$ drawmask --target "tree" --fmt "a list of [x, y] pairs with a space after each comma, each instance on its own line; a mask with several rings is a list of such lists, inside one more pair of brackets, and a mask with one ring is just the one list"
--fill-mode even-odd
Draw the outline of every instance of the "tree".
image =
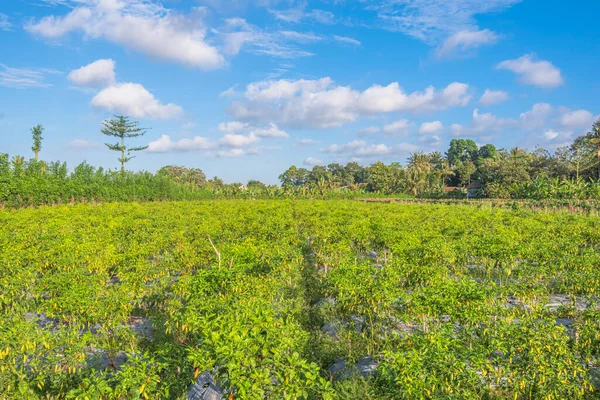
[[111, 144], [105, 143], [108, 149], [114, 151], [121, 152], [121, 156], [119, 160], [121, 164], [121, 171], [125, 172], [125, 164], [134, 158], [130, 153], [144, 150], [149, 146], [137, 147], [130, 147], [125, 144], [125, 140], [128, 139], [142, 136], [146, 133], [145, 129], [139, 127], [138, 123], [134, 121], [130, 121], [128, 117], [120, 116], [116, 116], [112, 119], [102, 123], [104, 127], [101, 132], [105, 135], [115, 137], [120, 140], [115, 144]]
[[292, 166], [279, 176], [279, 180], [284, 188], [301, 187], [306, 183], [309, 171], [304, 168], [297, 168], [296, 166]]
[[456, 172], [461, 186], [468, 186], [471, 182], [471, 176], [477, 172], [477, 169], [474, 163], [468, 160], [467, 162], [456, 165]]
[[344, 168], [344, 180], [342, 183], [343, 186], [348, 186], [352, 184], [362, 184], [367, 183], [369, 175], [368, 170], [356, 162], [349, 162]]
[[43, 126], [38, 124], [34, 127], [31, 130], [33, 142], [32, 151], [35, 153], [35, 157], [36, 161], [39, 161], [39, 152], [41, 151], [43, 138], [42, 135], [44, 131], [44, 127]]
[[387, 165], [380, 161], [368, 167], [368, 185], [370, 191], [381, 192], [387, 194], [401, 192], [404, 188], [406, 178], [404, 169], [397, 163], [394, 163]]
[[194, 188], [203, 185], [206, 181], [206, 177], [202, 170], [197, 168], [188, 168], [180, 166], [165, 166], [160, 169], [157, 173], [159, 175], [169, 177], [173, 181], [179, 184], [189, 185]]
[[584, 169], [588, 170], [595, 169], [597, 179], [600, 180], [600, 118], [594, 122], [591, 131], [584, 135], [577, 138], [574, 142], [572, 146], [573, 151], [578, 154], [584, 160], [583, 165]]
[[311, 186], [315, 186], [320, 183], [321, 186], [327, 186], [331, 184], [333, 179], [333, 175], [331, 171], [329, 171], [326, 167], [322, 166], [314, 166], [308, 175], [306, 182]]
[[447, 159], [451, 166], [454, 166], [460, 163], [464, 163], [468, 161], [475, 161], [479, 150], [477, 144], [473, 140], [469, 139], [453, 139], [450, 144], [447, 154]]
[[247, 183], [247, 188], [252, 189], [262, 189], [260, 190], [266, 189], [267, 186], [262, 182], [257, 180], [249, 180]]
[[477, 153], [477, 165], [481, 164], [484, 160], [489, 158], [493, 158], [497, 156], [498, 152], [496, 148], [493, 144], [487, 144], [485, 145], [480, 147]]

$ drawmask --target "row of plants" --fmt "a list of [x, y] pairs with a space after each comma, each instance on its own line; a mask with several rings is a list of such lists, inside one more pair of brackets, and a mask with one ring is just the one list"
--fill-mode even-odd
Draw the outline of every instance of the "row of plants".
[[598, 217], [457, 206], [285, 200], [281, 201], [219, 201], [83, 205], [0, 211], [0, 371], [0, 395], [11, 399], [60, 398], [97, 399], [183, 399], [196, 378], [209, 375], [224, 398], [255, 399], [296, 398], [319, 399], [511, 398], [525, 399], [594, 398], [600, 378], [600, 315], [598, 306], [600, 251], [600, 221]]

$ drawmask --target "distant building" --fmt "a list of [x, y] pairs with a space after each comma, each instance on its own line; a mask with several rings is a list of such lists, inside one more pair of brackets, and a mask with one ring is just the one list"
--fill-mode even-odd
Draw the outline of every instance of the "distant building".
[[482, 184], [478, 181], [475, 181], [470, 183], [467, 187], [467, 198], [477, 198], [482, 196], [482, 192], [483, 188]]

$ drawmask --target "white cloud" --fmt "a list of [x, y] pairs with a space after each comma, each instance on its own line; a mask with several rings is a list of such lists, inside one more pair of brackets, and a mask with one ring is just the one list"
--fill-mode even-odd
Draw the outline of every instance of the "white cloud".
[[443, 129], [443, 124], [439, 121], [432, 121], [434, 122], [430, 122], [422, 123], [420, 127], [419, 132], [421, 134], [433, 134], [438, 132]]
[[284, 38], [294, 41], [302, 43], [306, 43], [317, 42], [323, 40], [323, 37], [315, 34], [311, 32], [305, 33], [293, 31], [280, 31]]
[[482, 46], [494, 44], [499, 40], [500, 36], [496, 33], [487, 29], [482, 30], [462, 30], [454, 34], [445, 40], [442, 45], [437, 48], [436, 55], [439, 58], [445, 58], [457, 54], [464, 54], [470, 50], [473, 50]]
[[519, 120], [519, 124], [523, 129], [527, 130], [531, 130], [540, 129], [544, 127], [549, 116], [554, 112], [554, 108], [550, 104], [544, 103], [535, 103], [531, 110], [520, 114]]
[[544, 138], [548, 140], [553, 140], [559, 136], [559, 133], [551, 129], [547, 129], [544, 134]]
[[12, 68], [4, 64], [0, 64], [0, 86], [19, 89], [32, 88], [47, 88], [53, 86], [50, 84], [45, 82], [46, 75], [53, 74], [57, 74], [60, 72], [48, 69], [20, 68]]
[[484, 93], [481, 97], [479, 103], [485, 106], [489, 106], [498, 104], [503, 102], [507, 100], [509, 96], [507, 92], [499, 90], [495, 91], [488, 89], [486, 89]]
[[471, 97], [468, 85], [456, 82], [439, 91], [430, 86], [422, 92], [405, 93], [396, 82], [385, 86], [374, 85], [362, 92], [346, 86], [336, 86], [329, 77], [316, 80], [284, 80], [255, 82], [248, 85], [245, 94], [246, 102], [233, 102], [228, 113], [236, 119], [242, 121], [274, 121], [284, 126], [301, 127], [338, 127], [346, 123], [353, 122], [362, 116], [402, 111], [415, 113], [436, 111], [466, 105]]
[[154, 153], [182, 152], [199, 151], [204, 151], [212, 149], [216, 147], [216, 143], [207, 138], [201, 137], [188, 138], [175, 142], [171, 140], [170, 136], [166, 135], [161, 135], [159, 139], [149, 143], [147, 151]]
[[306, 158], [303, 163], [306, 166], [312, 166], [321, 165], [325, 164], [325, 162], [319, 159], [318, 159], [311, 157]]
[[516, 121], [498, 117], [490, 113], [485, 113], [481, 114], [478, 109], [475, 109], [473, 113], [473, 120], [467, 127], [457, 124], [453, 124], [451, 128], [453, 136], [475, 136], [490, 135], [495, 133], [499, 133], [509, 126], [514, 126]]
[[419, 142], [425, 145], [427, 145], [431, 147], [437, 147], [442, 145], [443, 143], [441, 138], [437, 135], [424, 135], [419, 137]]
[[74, 83], [80, 86], [93, 87], [102, 87], [111, 85], [116, 82], [115, 73], [115, 62], [111, 59], [101, 59], [92, 63], [70, 72], [67, 78]]
[[32, 21], [24, 27], [30, 32], [47, 39], [56, 40], [72, 32], [82, 32], [86, 38], [105, 39], [154, 58], [209, 70], [218, 68], [224, 65], [224, 59], [217, 49], [206, 41], [206, 30], [202, 23], [202, 11], [198, 9], [190, 15], [176, 14], [156, 3], [144, 0], [131, 0], [126, 2], [118, 0], [99, 0], [97, 1], [75, 1], [76, 8], [64, 16], [48, 16], [36, 21]]
[[565, 107], [555, 107], [546, 103], [535, 103], [530, 111], [521, 113], [517, 119], [502, 118], [489, 113], [482, 114], [476, 109], [473, 114], [473, 119], [469, 125], [465, 126], [457, 124], [452, 125], [452, 133], [456, 136], [490, 136], [494, 134], [500, 134], [508, 130], [512, 132], [529, 132], [546, 141], [554, 140], [565, 141], [575, 134], [579, 135], [588, 129], [594, 121], [592, 114], [586, 110], [579, 110], [573, 111]]
[[358, 40], [354, 38], [343, 36], [334, 35], [333, 37], [334, 39], [335, 40], [341, 43], [353, 45], [358, 46], [362, 45], [360, 44], [362, 43]]
[[564, 80], [561, 74], [561, 71], [548, 61], [537, 61], [534, 54], [527, 54], [515, 60], [506, 60], [497, 65], [497, 69], [503, 69], [512, 71], [519, 76], [518, 81], [523, 84], [547, 88], [552, 88], [557, 87], [563, 84]]
[[388, 29], [398, 31], [416, 38], [432, 45], [438, 44], [444, 39], [461, 31], [479, 31], [475, 18], [478, 15], [502, 11], [520, 2], [521, 0], [396, 0], [365, 0], [371, 10], [376, 12], [383, 26]]
[[0, 31], [10, 31], [12, 27], [12, 23], [11, 23], [9, 18], [8, 15], [1, 13], [0, 14]]
[[283, 130], [279, 129], [277, 125], [272, 122], [268, 127], [258, 128], [250, 133], [260, 138], [288, 138], [289, 134]]
[[258, 142], [260, 140], [257, 136], [253, 134], [245, 135], [229, 133], [223, 136], [219, 141], [219, 145], [226, 147], [240, 148], [247, 147]]
[[220, 157], [225, 158], [234, 158], [244, 156], [250, 154], [257, 154], [254, 152], [249, 152], [245, 150], [237, 148], [235, 148], [230, 150], [224, 151], [220, 151], [216, 154]]
[[264, 55], [286, 59], [311, 56], [314, 54], [301, 49], [288, 42], [305, 42], [315, 41], [316, 37], [309, 37], [309, 34], [303, 34], [296, 32], [289, 31], [283, 32], [278, 31], [272, 32], [267, 31], [249, 23], [244, 18], [230, 18], [225, 21], [225, 26], [219, 34], [223, 42], [224, 53], [228, 55], [235, 55], [243, 50], [252, 54]]
[[128, 116], [135, 118], [167, 119], [180, 117], [183, 113], [182, 107], [172, 103], [164, 105], [159, 102], [154, 96], [141, 85], [136, 83], [120, 83], [101, 90], [91, 101], [92, 106], [104, 109], [113, 112], [123, 113]]
[[578, 110], [572, 111], [568, 109], [561, 109], [561, 115], [559, 119], [560, 125], [564, 128], [573, 130], [575, 129], [590, 128], [594, 122], [596, 118], [592, 114], [592, 113], [586, 110]]
[[288, 23], [298, 23], [304, 20], [311, 20], [324, 24], [331, 24], [335, 23], [335, 16], [332, 12], [323, 10], [315, 9], [311, 11], [305, 11], [306, 3], [302, 3], [297, 7], [283, 10], [271, 9], [269, 11], [275, 18]]
[[409, 120], [404, 119], [392, 123], [383, 127], [383, 133], [389, 136], [391, 136], [399, 134], [404, 134], [408, 133], [409, 124]]
[[316, 145], [321, 143], [321, 141], [313, 139], [307, 138], [303, 138], [298, 141], [298, 145], [305, 146], [309, 146]]
[[325, 153], [344, 154], [348, 154], [359, 157], [375, 157], [402, 154], [418, 150], [419, 147], [411, 144], [403, 143], [391, 145], [381, 144], [368, 144], [364, 141], [360, 140], [355, 140], [342, 145], [334, 144], [322, 150]]
[[70, 149], [80, 150], [87, 149], [95, 149], [100, 148], [103, 146], [99, 143], [81, 139], [74, 139], [67, 144], [66, 147]]
[[219, 97], [235, 97], [237, 94], [238, 96], [237, 87], [239, 85], [235, 85], [231, 87], [224, 91], [219, 94]]
[[218, 130], [222, 132], [225, 133], [238, 133], [243, 131], [247, 129], [249, 125], [249, 124], [236, 121], [232, 121], [232, 122], [223, 123], [219, 124]]

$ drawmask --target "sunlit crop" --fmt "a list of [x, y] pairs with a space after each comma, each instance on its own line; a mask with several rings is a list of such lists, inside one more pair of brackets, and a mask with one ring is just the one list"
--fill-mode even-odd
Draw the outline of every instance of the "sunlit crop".
[[600, 221], [597, 217], [457, 206], [358, 203], [351, 201], [270, 201], [212, 201], [169, 203], [83, 205], [0, 211], [0, 399], [183, 399], [196, 378], [209, 371], [226, 399], [595, 399], [600, 380]]

